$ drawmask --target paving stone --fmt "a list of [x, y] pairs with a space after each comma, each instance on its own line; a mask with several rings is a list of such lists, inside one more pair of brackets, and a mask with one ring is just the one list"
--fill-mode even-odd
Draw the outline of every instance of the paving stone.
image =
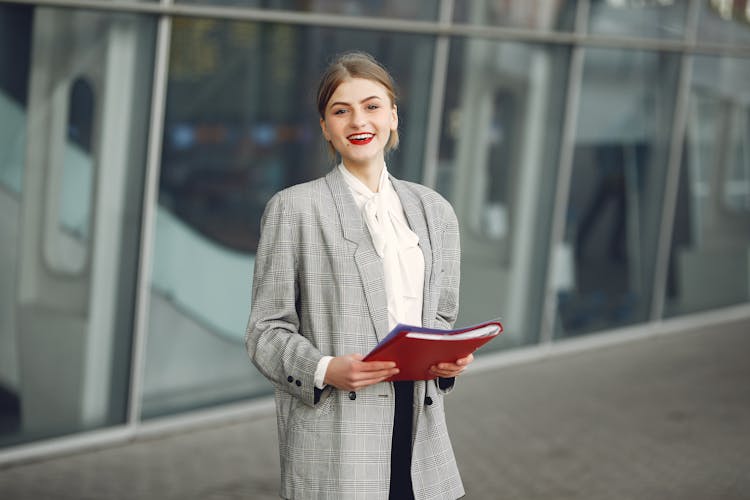
[[[750, 320], [704, 330], [682, 332], [463, 375], [455, 391], [446, 400], [449, 428], [469, 499], [578, 500], [594, 499], [685, 500], [697, 499], [748, 500], [750, 494]], [[46, 499], [246, 499], [261, 500], [278, 498], [278, 462], [274, 415], [268, 415], [245, 422], [202, 429], [0, 469], [0, 496], [3, 500]]]

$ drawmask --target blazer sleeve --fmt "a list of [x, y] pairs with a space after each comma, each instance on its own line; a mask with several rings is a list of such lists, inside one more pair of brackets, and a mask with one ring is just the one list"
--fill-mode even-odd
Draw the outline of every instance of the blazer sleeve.
[[292, 217], [286, 208], [281, 193], [277, 193], [267, 204], [261, 222], [261, 233], [256, 257], [252, 291], [251, 311], [245, 338], [246, 350], [256, 368], [278, 388], [297, 397], [310, 406], [315, 404], [319, 396], [314, 385], [314, 373], [322, 354], [299, 331], [300, 323], [296, 307], [299, 289], [297, 279], [298, 247]]
[[[441, 329], [452, 329], [458, 314], [460, 278], [460, 232], [457, 218], [452, 207], [448, 202], [444, 201], [445, 212], [444, 217], [444, 229], [442, 233], [442, 249], [441, 270], [442, 276], [436, 313], [436, 321]], [[438, 390], [444, 393], [449, 392], [454, 388], [455, 378], [439, 378], [435, 381]]]
[[460, 236], [457, 218], [453, 209], [449, 203], [445, 201], [444, 227], [442, 233], [441, 272], [442, 276], [436, 313], [436, 320], [440, 328], [452, 329], [458, 314], [460, 277]]

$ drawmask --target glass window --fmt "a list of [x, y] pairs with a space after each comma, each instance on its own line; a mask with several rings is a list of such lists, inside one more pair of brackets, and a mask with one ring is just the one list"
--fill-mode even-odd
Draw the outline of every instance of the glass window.
[[547, 31], [555, 30], [564, 31], [573, 31], [575, 22], [576, 0], [517, 0], [513, 1], [503, 0], [489, 0], [485, 1], [458, 1], [454, 3], [454, 11], [453, 18], [455, 23], [463, 23]]
[[740, 214], [750, 212], [750, 158], [750, 106], [743, 106], [728, 113], [729, 129], [727, 133], [727, 147], [723, 161], [724, 171], [722, 176], [723, 180], [721, 187], [722, 193], [722, 204], [729, 212]]
[[747, 92], [747, 83], [750, 79], [750, 60], [725, 57], [696, 56], [694, 61], [685, 144], [672, 239], [665, 304], [665, 316], [672, 316], [750, 301], [750, 126], [750, 97]]
[[701, 2], [698, 30], [698, 40], [709, 43], [720, 43], [738, 46], [750, 46], [750, 2], [746, 1], [720, 0], [706, 0]]
[[439, 189], [453, 204], [458, 216], [462, 235], [462, 264], [460, 324], [470, 324], [485, 320], [492, 314], [505, 318], [506, 333], [490, 347], [506, 347], [534, 342], [538, 337], [546, 268], [551, 209], [555, 183], [566, 91], [569, 51], [567, 47], [490, 41], [475, 39], [456, 39], [451, 41], [437, 177]]
[[433, 38], [274, 24], [195, 19], [174, 20], [160, 185], [143, 406], [145, 418], [223, 401], [239, 400], [271, 388], [252, 366], [244, 350], [243, 341], [248, 316], [253, 263], [262, 211], [269, 198], [282, 188], [325, 175], [333, 166], [322, 139], [315, 101], [318, 77], [336, 53], [357, 48], [372, 53], [390, 69], [399, 87], [400, 147], [387, 160], [389, 169], [399, 178], [420, 181], [433, 57]]
[[56, 217], [49, 217], [49, 225], [45, 229], [45, 255], [47, 264], [56, 271], [65, 273], [78, 274], [84, 271], [89, 255], [89, 248], [92, 217], [92, 199], [95, 169], [91, 147], [93, 122], [96, 103], [92, 87], [85, 77], [77, 77], [69, 87], [67, 96], [58, 92], [52, 99], [64, 99], [58, 105], [60, 114], [64, 115], [66, 134], [56, 137], [55, 149], [62, 152], [62, 164], [51, 171], [48, 180], [50, 199], [57, 199]]
[[611, 36], [629, 36], [643, 38], [680, 39], [684, 37], [688, 6], [690, 2], [678, 0], [595, 0], [591, 2], [589, 33]]
[[567, 257], [559, 259], [555, 272], [572, 278], [558, 287], [559, 319], [555, 335], [567, 336], [647, 321], [652, 294], [655, 257], [679, 65], [679, 56], [673, 54], [620, 50], [586, 49], [581, 91], [564, 244], [556, 252]]
[[25, 159], [28, 100], [28, 86], [31, 55], [31, 36], [33, 13], [33, 7], [0, 4], [0, 447], [24, 440], [21, 436], [21, 392], [19, 370], [17, 312], [16, 306], [19, 252], [17, 241], [20, 236], [21, 198]]
[[31, 57], [31, 25], [33, 16], [31, 8], [5, 4], [0, 7], [0, 66], [0, 139], [0, 188], [6, 196], [19, 197], [23, 183], [23, 167], [26, 143], [26, 111], [28, 96], [28, 80]]
[[125, 423], [129, 390], [130, 358], [148, 122], [155, 33], [154, 18], [0, 4], [0, 239], [0, 446]]
[[282, 10], [299, 11], [334, 14], [349, 16], [374, 17], [383, 17], [414, 20], [436, 20], [438, 15], [440, 0], [384, 0], [372, 1], [350, 0], [308, 0], [304, 1], [294, 0], [177, 0], [178, 3], [230, 6]]

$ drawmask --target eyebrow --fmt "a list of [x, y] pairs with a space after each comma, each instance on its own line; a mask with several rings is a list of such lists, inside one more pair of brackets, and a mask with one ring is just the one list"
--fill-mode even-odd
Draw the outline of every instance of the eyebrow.
[[[351, 104], [347, 102], [344, 102], [338, 101], [329, 104], [328, 108], [338, 105], [351, 106]], [[360, 103], [364, 103], [370, 100], [375, 99], [382, 100], [379, 96], [375, 95], [364, 98], [360, 102]]]

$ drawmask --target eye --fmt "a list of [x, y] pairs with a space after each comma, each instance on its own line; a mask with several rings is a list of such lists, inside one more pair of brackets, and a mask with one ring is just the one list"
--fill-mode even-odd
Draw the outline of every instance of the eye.
[[379, 108], [380, 106], [376, 104], [368, 104], [367, 107], [368, 110], [374, 110]]
[[341, 108], [337, 109], [336, 108], [333, 112], [334, 115], [341, 115], [345, 113], [346, 111], [345, 109]]

